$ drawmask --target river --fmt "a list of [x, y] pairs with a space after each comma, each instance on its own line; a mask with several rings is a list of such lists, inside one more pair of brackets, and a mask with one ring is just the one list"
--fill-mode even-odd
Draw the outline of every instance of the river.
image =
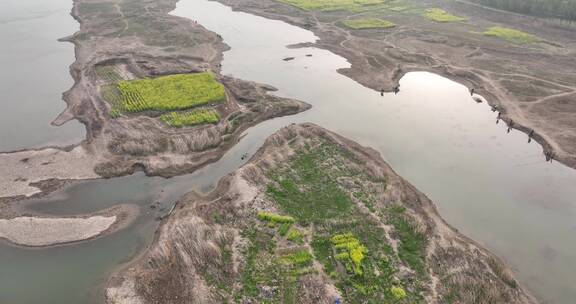
[[[246, 136], [219, 161], [189, 175], [171, 179], [147, 178], [140, 174], [111, 180], [85, 182], [69, 188], [62, 194], [55, 194], [44, 199], [25, 203], [30, 209], [55, 214], [70, 214], [97, 210], [123, 202], [134, 202], [142, 206], [143, 216], [132, 226], [113, 235], [71, 246], [32, 250], [0, 245], [0, 302], [19, 303], [80, 303], [97, 302], [101, 299], [94, 289], [112, 269], [148, 244], [156, 225], [155, 217], [169, 209], [176, 198], [190, 189], [208, 191], [224, 175], [242, 165], [241, 155], [246, 152], [253, 154], [266, 138], [277, 129], [290, 123], [313, 122], [378, 150], [394, 169], [434, 200], [444, 218], [463, 233], [483, 244], [511, 264], [519, 279], [535, 294], [550, 303], [571, 303], [576, 296], [576, 201], [576, 171], [556, 163], [545, 163], [541, 147], [535, 143], [528, 144], [526, 135], [517, 131], [507, 132], [503, 123], [496, 124], [496, 115], [486, 103], [475, 103], [465, 87], [437, 75], [421, 72], [410, 73], [401, 79], [401, 93], [382, 96], [337, 73], [337, 69], [350, 66], [345, 59], [324, 50], [314, 48], [288, 49], [287, 45], [303, 42], [312, 42], [317, 39], [311, 32], [280, 22], [233, 11], [219, 3], [203, 0], [182, 0], [173, 14], [191, 19], [220, 34], [231, 49], [224, 54], [223, 73], [239, 78], [273, 85], [280, 90], [273, 94], [303, 100], [313, 105], [312, 109], [301, 114], [267, 121], [246, 131]], [[164, 211], [152, 210], [146, 206], [156, 201], [162, 202]], [[282, 61], [286, 57], [296, 57], [291, 61]]]
[[67, 67], [74, 61], [74, 46], [70, 43], [57, 41], [57, 39], [73, 34], [78, 28], [78, 23], [70, 16], [71, 0], [44, 0], [42, 1], [0, 1], [0, 103], [2, 110], [0, 117], [0, 151], [8, 151], [50, 145], [74, 144], [84, 137], [84, 128], [78, 121], [71, 121], [60, 127], [51, 126], [50, 122], [67, 106], [62, 99], [62, 93], [70, 88], [74, 83]]

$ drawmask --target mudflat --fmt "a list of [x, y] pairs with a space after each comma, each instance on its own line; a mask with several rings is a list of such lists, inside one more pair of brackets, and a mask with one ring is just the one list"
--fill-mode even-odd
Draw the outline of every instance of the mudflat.
[[72, 217], [21, 216], [12, 218], [0, 219], [0, 237], [5, 239], [16, 245], [28, 247], [42, 247], [73, 243], [88, 240], [114, 232], [128, 225], [134, 220], [138, 213], [138, 207], [131, 205], [118, 205], [118, 206], [87, 215], [79, 215]]

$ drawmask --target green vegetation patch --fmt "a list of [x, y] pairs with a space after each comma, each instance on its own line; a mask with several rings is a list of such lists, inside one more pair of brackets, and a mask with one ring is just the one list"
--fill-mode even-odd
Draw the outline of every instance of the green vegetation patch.
[[[286, 214], [294, 218], [295, 223], [278, 223], [277, 231], [289, 240], [311, 246], [313, 250], [312, 259], [318, 261], [344, 297], [344, 303], [423, 303], [421, 292], [425, 283], [423, 277], [397, 278], [395, 275], [400, 264], [406, 264], [393, 250], [380, 223], [370, 217], [353, 201], [376, 209], [375, 199], [378, 195], [376, 191], [386, 186], [385, 181], [368, 175], [360, 170], [359, 161], [352, 153], [336, 145], [322, 141], [298, 149], [298, 153], [280, 167], [269, 171], [267, 175], [270, 180], [267, 191], [268, 197]], [[421, 246], [414, 250], [410, 234], [400, 240], [406, 243], [405, 252], [420, 252]], [[302, 266], [308, 263], [308, 253], [301, 253]], [[400, 225], [398, 230], [404, 232], [408, 229]], [[280, 261], [287, 261], [286, 257], [279, 257]], [[294, 263], [280, 262], [285, 265]], [[298, 222], [299, 228], [294, 227]], [[299, 235], [306, 234], [306, 238]]]
[[216, 81], [211, 73], [205, 71], [204, 73], [171, 75], [148, 79], [143, 79], [117, 82], [121, 97], [121, 101], [119, 106], [121, 111], [126, 112], [157, 111], [170, 111], [188, 109], [197, 106], [217, 102], [221, 102], [225, 100], [225, 91], [223, 85]]
[[514, 43], [521, 44], [525, 44], [538, 42], [541, 40], [536, 36], [528, 33], [513, 29], [509, 28], [501, 27], [492, 27], [483, 33], [486, 36], [495, 37]]
[[431, 8], [426, 10], [424, 14], [425, 17], [433, 21], [446, 23], [447, 22], [455, 22], [464, 21], [467, 19], [465, 18], [453, 15], [449, 13], [444, 10], [437, 8]]
[[299, 250], [297, 252], [283, 256], [280, 259], [281, 262], [288, 265], [301, 267], [310, 266], [312, 262], [313, 258], [313, 257], [308, 251], [304, 250]]
[[301, 223], [316, 222], [321, 220], [343, 216], [350, 211], [352, 204], [350, 197], [343, 191], [339, 187], [335, 179], [328, 174], [323, 166], [328, 165], [324, 161], [330, 158], [330, 155], [337, 153], [336, 148], [328, 145], [322, 145], [324, 146], [314, 152], [302, 153], [293, 160], [286, 169], [269, 173], [269, 178], [275, 182], [268, 186], [267, 193], [281, 208]]
[[245, 254], [246, 258], [246, 263], [241, 274], [241, 280], [242, 286], [241, 293], [246, 296], [257, 298], [260, 296], [259, 286], [279, 279], [279, 267], [274, 258], [274, 252], [276, 245], [272, 236], [261, 231], [257, 230], [249, 230], [243, 235], [250, 240], [250, 245]]
[[400, 287], [395, 286], [391, 288], [391, 292], [393, 296], [396, 300], [401, 300], [405, 298], [406, 298], [407, 294], [405, 290], [401, 287]]
[[[249, 246], [245, 254], [246, 262], [241, 272], [241, 278], [242, 288], [235, 295], [235, 299], [237, 303], [245, 301], [252, 303], [297, 303], [297, 297], [299, 285], [297, 280], [302, 276], [314, 271], [311, 266], [314, 259], [313, 255], [306, 250], [301, 249], [280, 255], [277, 255], [276, 251], [278, 247], [273, 234], [269, 234], [258, 227], [254, 227], [244, 231], [243, 236], [249, 240]], [[261, 292], [266, 288], [269, 292]]]
[[286, 235], [290, 229], [292, 225], [292, 223], [283, 223], [279, 225], [278, 231], [281, 236], [286, 236]]
[[267, 212], [261, 211], [257, 214], [258, 219], [262, 221], [277, 223], [294, 223], [295, 221], [293, 217], [289, 216], [285, 216]]
[[341, 261], [345, 265], [347, 270], [357, 275], [363, 275], [362, 262], [365, 257], [365, 253], [367, 252], [367, 248], [363, 245], [360, 242], [352, 233], [346, 233], [344, 234], [340, 234], [334, 235], [331, 239], [332, 244], [337, 252], [336, 256], [336, 260]]
[[296, 243], [302, 244], [304, 242], [303, 235], [298, 229], [294, 228], [293, 228], [289, 230], [289, 231], [286, 238], [290, 241]]
[[220, 120], [220, 116], [218, 112], [212, 109], [194, 109], [194, 110], [183, 112], [171, 112], [161, 115], [160, 118], [163, 122], [172, 127], [176, 127], [178, 128], [186, 126], [191, 126], [210, 123], [216, 123]]
[[389, 21], [381, 19], [375, 18], [364, 18], [362, 19], [345, 20], [341, 22], [347, 27], [354, 29], [363, 29], [384, 28], [392, 28], [396, 26], [395, 24]]
[[406, 218], [404, 214], [405, 212], [405, 208], [400, 206], [395, 206], [387, 209], [388, 222], [394, 226], [395, 230], [399, 237], [400, 241], [398, 245], [398, 257], [411, 268], [421, 275], [425, 275], [426, 273], [424, 252], [427, 244], [426, 236], [416, 231], [414, 227]]
[[278, 0], [280, 1], [297, 7], [306, 10], [323, 10], [327, 11], [340, 10], [356, 11], [359, 10], [376, 5], [385, 4], [388, 0]]
[[421, 290], [418, 281], [413, 282], [396, 280], [395, 276], [398, 261], [392, 249], [388, 244], [381, 227], [358, 212], [358, 214], [319, 226], [311, 244], [314, 250], [314, 255], [323, 266], [325, 272], [332, 278], [344, 297], [345, 303], [423, 303], [422, 298], [417, 291], [406, 293], [406, 302], [399, 302], [393, 291], [393, 287], [409, 286], [414, 290]]

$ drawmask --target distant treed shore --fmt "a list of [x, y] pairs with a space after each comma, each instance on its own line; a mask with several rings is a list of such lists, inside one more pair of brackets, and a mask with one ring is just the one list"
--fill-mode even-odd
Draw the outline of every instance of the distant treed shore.
[[576, 0], [472, 0], [473, 2], [495, 8], [519, 13], [529, 15], [540, 17], [562, 19], [573, 21], [576, 21]]

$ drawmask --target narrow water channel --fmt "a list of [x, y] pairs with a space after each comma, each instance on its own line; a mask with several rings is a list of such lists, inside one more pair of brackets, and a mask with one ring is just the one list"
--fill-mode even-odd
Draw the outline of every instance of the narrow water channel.
[[[279, 128], [294, 122], [313, 122], [380, 151], [385, 159], [401, 174], [434, 200], [447, 221], [507, 260], [515, 269], [519, 277], [535, 294], [551, 303], [571, 303], [576, 296], [576, 201], [576, 171], [555, 163], [546, 163], [537, 144], [528, 144], [526, 136], [516, 131], [507, 134], [503, 123], [498, 124], [488, 105], [474, 103], [465, 87], [431, 73], [410, 73], [401, 80], [401, 93], [380, 95], [337, 73], [337, 69], [349, 66], [346, 60], [327, 51], [313, 48], [287, 49], [286, 45], [317, 40], [312, 33], [283, 23], [232, 11], [223, 5], [205, 0], [182, 0], [173, 14], [191, 19], [222, 35], [226, 43], [233, 48], [224, 55], [223, 72], [239, 78], [273, 85], [280, 90], [274, 94], [304, 100], [314, 105], [311, 110], [300, 114], [268, 121], [248, 130], [245, 137], [220, 160], [190, 175], [170, 179], [148, 178], [140, 174], [116, 179], [84, 182], [45, 199], [24, 203], [33, 210], [53, 214], [72, 214], [94, 211], [121, 203], [136, 203], [142, 207], [142, 215], [134, 225], [113, 235], [80, 244], [46, 249], [24, 249], [0, 243], [0, 303], [98, 303], [103, 298], [94, 290], [117, 265], [128, 259], [149, 242], [156, 225], [155, 218], [170, 208], [175, 199], [189, 190], [209, 191], [221, 177], [242, 165], [241, 155], [246, 152], [253, 154], [268, 136]], [[162, 202], [162, 210], [150, 209], [148, 205], [157, 201]], [[291, 61], [282, 61], [286, 57], [296, 57]]]
[[[392, 167], [435, 201], [445, 219], [465, 234], [480, 242], [510, 263], [516, 271], [520, 280], [535, 294], [551, 303], [573, 303], [576, 292], [576, 171], [556, 163], [546, 163], [540, 146], [535, 143], [528, 144], [526, 135], [514, 130], [508, 135], [504, 123], [496, 124], [496, 115], [486, 103], [478, 104], [471, 98], [466, 87], [430, 73], [411, 73], [402, 78], [400, 94], [381, 97], [378, 93], [363, 87], [335, 71], [349, 66], [345, 59], [327, 51], [313, 48], [287, 49], [286, 45], [317, 40], [311, 32], [284, 23], [230, 10], [221, 4], [205, 0], [182, 0], [173, 14], [195, 20], [210, 30], [219, 33], [232, 49], [224, 54], [223, 73], [243, 79], [266, 83], [279, 88], [278, 95], [304, 100], [314, 105], [311, 110], [296, 116], [283, 118], [261, 124], [249, 132], [251, 136], [243, 141], [261, 140], [281, 126], [294, 122], [313, 122], [378, 150]], [[286, 57], [296, 57], [291, 61], [282, 61]]]
[[10, 151], [39, 146], [73, 144], [83, 139], [84, 128], [78, 121], [71, 121], [60, 127], [50, 126], [51, 121], [66, 107], [61, 94], [74, 84], [69, 72], [69, 66], [74, 62], [74, 46], [70, 43], [56, 41], [60, 38], [73, 34], [78, 28], [78, 23], [70, 16], [71, 0], [37, 0], [15, 1], [0, 1], [0, 107], [0, 151]]

